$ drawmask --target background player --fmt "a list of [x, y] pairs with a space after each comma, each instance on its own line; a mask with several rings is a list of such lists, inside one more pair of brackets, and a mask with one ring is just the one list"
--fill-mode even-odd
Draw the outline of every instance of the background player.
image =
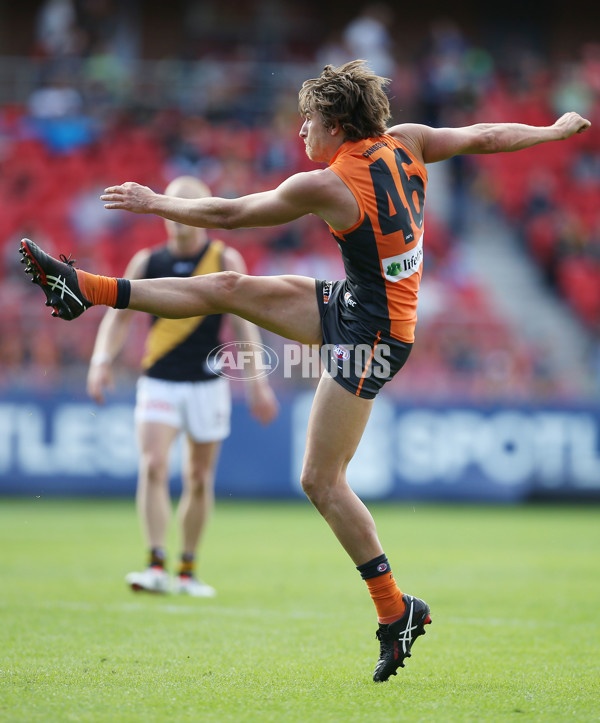
[[[229, 381], [215, 374], [206, 364], [207, 355], [219, 344], [223, 316], [218, 314], [177, 320], [154, 319], [148, 335], [142, 365], [144, 371], [137, 384], [135, 416], [140, 456], [137, 492], [137, 506], [149, 551], [148, 567], [144, 571], [128, 573], [126, 580], [133, 590], [183, 593], [198, 597], [213, 597], [216, 590], [195, 575], [195, 563], [198, 548], [214, 503], [214, 476], [221, 443], [229, 435], [231, 406]], [[127, 278], [187, 277], [227, 270], [244, 273], [246, 269], [243, 259], [236, 250], [209, 238], [205, 230], [166, 220], [167, 240], [166, 245], [139, 251], [131, 260], [125, 272]], [[112, 364], [125, 343], [134, 312], [128, 309], [109, 309], [100, 324], [88, 373], [87, 391], [98, 403], [103, 403], [106, 389], [113, 386]], [[181, 431], [185, 433], [182, 487], [177, 513], [181, 543], [181, 553], [177, 574], [172, 583], [166, 569], [166, 537], [171, 511], [169, 488], [169, 454]], [[250, 412], [262, 423], [270, 423], [277, 415], [278, 405], [267, 379], [256, 377], [244, 381]], [[182, 176], [171, 182], [165, 192], [170, 195], [191, 199], [211, 196], [208, 187], [193, 176]], [[231, 316], [236, 341], [261, 342], [258, 328], [240, 317]], [[253, 368], [248, 366], [248, 377], [254, 377]]]

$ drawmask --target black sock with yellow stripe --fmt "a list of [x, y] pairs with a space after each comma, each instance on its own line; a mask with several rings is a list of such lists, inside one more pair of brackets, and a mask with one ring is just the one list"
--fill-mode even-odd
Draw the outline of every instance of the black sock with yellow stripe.
[[186, 553], [182, 553], [180, 559], [178, 574], [180, 576], [188, 577], [192, 577], [194, 573], [195, 558], [194, 554]]
[[151, 548], [149, 556], [149, 567], [159, 567], [164, 569], [166, 562], [166, 554], [164, 549], [160, 547], [154, 547], [156, 548]]

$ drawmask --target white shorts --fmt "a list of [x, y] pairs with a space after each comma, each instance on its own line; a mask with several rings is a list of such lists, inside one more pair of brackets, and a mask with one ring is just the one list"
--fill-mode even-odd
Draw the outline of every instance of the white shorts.
[[155, 422], [165, 424], [185, 432], [197, 442], [212, 442], [224, 440], [230, 434], [231, 398], [228, 380], [221, 377], [202, 382], [173, 382], [142, 376], [137, 381], [135, 416], [135, 422]]

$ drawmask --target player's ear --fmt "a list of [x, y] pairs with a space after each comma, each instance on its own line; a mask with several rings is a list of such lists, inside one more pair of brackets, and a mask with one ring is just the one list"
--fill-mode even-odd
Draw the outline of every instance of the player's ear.
[[333, 136], [334, 136], [338, 135], [341, 131], [341, 127], [338, 121], [337, 120], [333, 120], [328, 128], [328, 132]]

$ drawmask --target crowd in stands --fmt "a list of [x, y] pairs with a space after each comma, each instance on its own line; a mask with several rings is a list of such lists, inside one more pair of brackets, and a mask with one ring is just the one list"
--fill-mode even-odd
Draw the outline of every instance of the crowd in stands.
[[[155, 83], [147, 107], [138, 91], [128, 96], [122, 86], [143, 87], [143, 78], [125, 74], [112, 86], [111, 63], [94, 63], [94, 50], [77, 50], [77, 32], [53, 48], [36, 48], [52, 68], [26, 102], [0, 106], [0, 385], [4, 390], [37, 380], [50, 388], [65, 381], [82, 386], [102, 309], [92, 309], [74, 325], [50, 319], [38, 289], [25, 283], [17, 251], [20, 237], [28, 236], [52, 252], [71, 254], [83, 268], [119, 276], [135, 250], [165, 240], [161, 218], [105, 211], [98, 197], [106, 186], [132, 179], [161, 191], [174, 176], [191, 172], [207, 182], [215, 195], [231, 197], [270, 188], [295, 171], [312, 168], [298, 139], [297, 88], [306, 73], [317, 73], [324, 62], [340, 62], [358, 55], [353, 43], [368, 31], [378, 51], [376, 63], [394, 78], [390, 88], [395, 122], [413, 121], [445, 126], [484, 121], [511, 121], [547, 125], [565, 110], [577, 110], [592, 121], [592, 130], [568, 144], [550, 144], [514, 154], [464, 158], [450, 163], [449, 213], [428, 208], [422, 318], [417, 329], [417, 342], [407, 369], [390, 384], [388, 393], [431, 398], [521, 399], [578, 398], [600, 394], [600, 363], [594, 361], [600, 341], [600, 44], [581, 47], [569, 61], [559, 63], [524, 52], [502, 66], [490, 53], [469, 43], [455, 24], [433, 23], [429, 37], [416, 58], [400, 60], [385, 29], [389, 19], [369, 12], [355, 20], [363, 23], [363, 34], [350, 27], [299, 65], [295, 60], [268, 94], [261, 93], [264, 65], [250, 64], [255, 77], [223, 73], [203, 78], [203, 108], [173, 98], [172, 87], [182, 88], [198, 69], [169, 66], [178, 79], [163, 84], [168, 101], [157, 105]], [[589, 377], [574, 379], [553, 369], [547, 350], [520, 336], [492, 305], [480, 281], [460, 263], [461, 234], [468, 223], [468, 204], [476, 202], [501, 215], [521, 239], [522, 249], [542, 267], [549, 286], [567, 303], [590, 337]], [[341, 278], [343, 271], [336, 245], [321, 221], [309, 216], [285, 227], [213, 233], [241, 250], [252, 274], [299, 273], [321, 278]], [[137, 374], [144, 321], [140, 320], [120, 365], [125, 382]], [[77, 83], [56, 71], [56, 60], [76, 56], [83, 61]], [[247, 92], [235, 96], [224, 89], [229, 80]], [[265, 341], [280, 350], [281, 341], [267, 334]], [[261, 112], [249, 113], [253, 96]], [[218, 63], [200, 65], [206, 73]]]

